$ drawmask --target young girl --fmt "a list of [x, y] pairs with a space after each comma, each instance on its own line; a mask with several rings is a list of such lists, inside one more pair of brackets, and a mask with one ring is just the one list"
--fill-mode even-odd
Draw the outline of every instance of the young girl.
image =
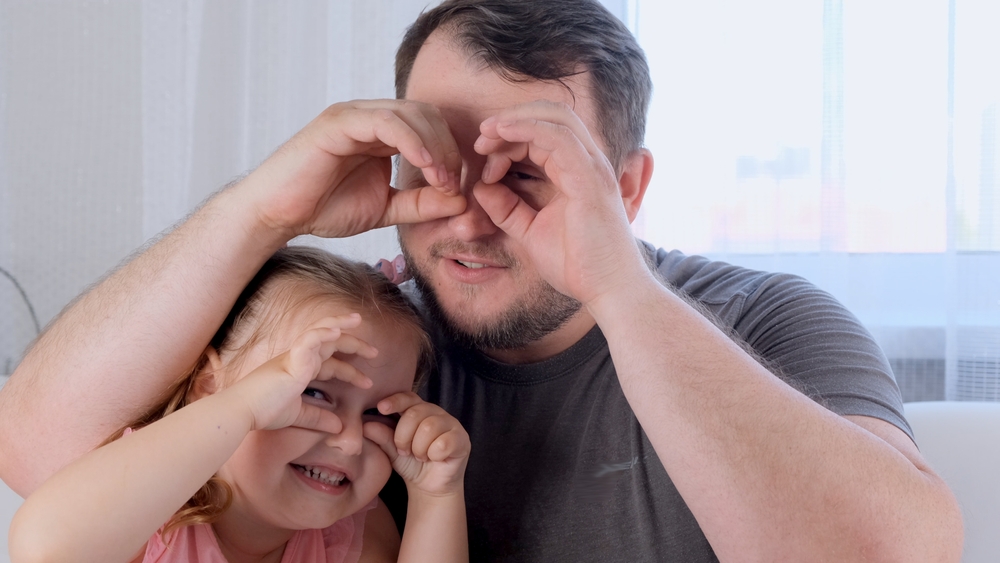
[[[284, 562], [402, 561], [468, 561], [463, 482], [470, 443], [458, 420], [413, 394], [414, 377], [428, 368], [431, 347], [415, 312], [393, 284], [368, 266], [343, 260], [316, 249], [290, 246], [274, 255], [251, 282], [191, 373], [148, 415], [122, 429], [105, 444], [57, 473], [32, 494], [15, 515], [8, 540], [12, 561]], [[401, 544], [394, 522], [377, 495], [394, 468], [405, 480], [410, 500]]]

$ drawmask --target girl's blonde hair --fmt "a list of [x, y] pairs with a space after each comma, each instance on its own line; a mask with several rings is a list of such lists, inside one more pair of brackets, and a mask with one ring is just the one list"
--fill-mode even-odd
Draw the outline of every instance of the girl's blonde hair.
[[[241, 361], [246, 352], [273, 332], [287, 316], [306, 304], [318, 300], [333, 300], [357, 309], [365, 319], [390, 324], [414, 335], [419, 345], [419, 357], [414, 389], [431, 367], [433, 356], [430, 341], [418, 312], [400, 290], [382, 274], [367, 264], [346, 259], [316, 248], [293, 246], [277, 251], [264, 265], [243, 291], [209, 344], [222, 356], [224, 351], [231, 353], [230, 367]], [[166, 525], [165, 532], [187, 525], [214, 522], [232, 503], [232, 488], [220, 478], [215, 475], [197, 491]], [[119, 439], [128, 429], [137, 430], [164, 417], [188, 404], [199, 374], [208, 362], [207, 355], [203, 353], [195, 365], [167, 390], [162, 401], [138, 418], [123, 426], [100, 445]]]

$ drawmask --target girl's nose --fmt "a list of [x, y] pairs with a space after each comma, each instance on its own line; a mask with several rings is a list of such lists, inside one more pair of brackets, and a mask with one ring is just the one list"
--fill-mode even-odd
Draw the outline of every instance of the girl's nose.
[[340, 433], [328, 435], [325, 444], [330, 447], [341, 449], [347, 455], [360, 455], [363, 445], [362, 422], [359, 417], [357, 420], [350, 420], [345, 417], [341, 417], [343, 424], [343, 428]]

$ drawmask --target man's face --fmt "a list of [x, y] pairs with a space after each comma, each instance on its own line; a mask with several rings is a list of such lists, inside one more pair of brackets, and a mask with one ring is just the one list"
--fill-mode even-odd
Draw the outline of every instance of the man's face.
[[[473, 146], [480, 133], [479, 126], [487, 118], [510, 106], [541, 100], [567, 103], [592, 131], [597, 131], [585, 73], [565, 81], [566, 85], [550, 82], [509, 83], [468, 56], [441, 31], [433, 33], [419, 52], [409, 77], [406, 98], [439, 107], [458, 145], [463, 162], [461, 185], [469, 203], [464, 213], [445, 219], [399, 227], [400, 243], [410, 267], [433, 312], [455, 332], [481, 349], [507, 350], [521, 348], [555, 331], [580, 310], [580, 303], [556, 291], [540, 277], [523, 248], [493, 223], [472, 194], [473, 186], [480, 181], [486, 157], [475, 153]], [[514, 163], [501, 182], [536, 209], [543, 207], [558, 191], [539, 167], [528, 161]], [[400, 165], [397, 188], [405, 189], [427, 185], [419, 170], [403, 160]]]

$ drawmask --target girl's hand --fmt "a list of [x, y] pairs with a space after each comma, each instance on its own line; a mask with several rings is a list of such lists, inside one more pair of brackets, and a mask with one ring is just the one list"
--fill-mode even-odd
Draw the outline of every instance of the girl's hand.
[[458, 421], [439, 406], [425, 402], [412, 392], [394, 394], [379, 402], [377, 408], [383, 414], [399, 413], [401, 417], [394, 431], [382, 423], [370, 422], [364, 424], [364, 436], [379, 445], [388, 456], [394, 468], [406, 482], [410, 494], [417, 492], [433, 495], [463, 494], [464, 474], [471, 448], [469, 436]]
[[288, 350], [261, 365], [231, 387], [233, 393], [239, 393], [249, 408], [253, 419], [252, 430], [277, 429], [292, 426], [333, 433], [341, 432], [342, 423], [336, 415], [329, 411], [302, 401], [302, 394], [311, 381], [338, 379], [362, 388], [369, 388], [373, 385], [370, 379], [351, 365], [332, 356], [337, 352], [373, 359], [378, 351], [369, 344], [343, 331], [360, 325], [361, 317], [357, 314], [341, 316], [321, 319], [296, 338]]

